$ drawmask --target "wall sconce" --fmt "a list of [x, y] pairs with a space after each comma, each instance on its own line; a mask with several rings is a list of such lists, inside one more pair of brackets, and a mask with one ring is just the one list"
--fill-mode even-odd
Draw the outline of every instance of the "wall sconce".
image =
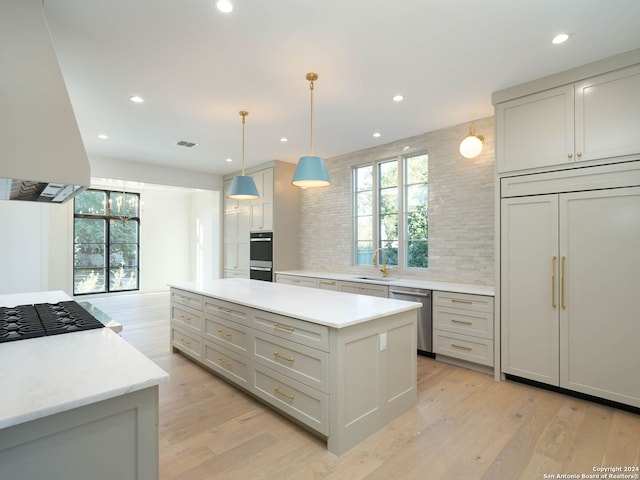
[[481, 153], [483, 145], [484, 139], [483, 135], [475, 135], [475, 127], [474, 123], [471, 123], [468, 135], [461, 143], [459, 149], [462, 156], [466, 158], [475, 158]]

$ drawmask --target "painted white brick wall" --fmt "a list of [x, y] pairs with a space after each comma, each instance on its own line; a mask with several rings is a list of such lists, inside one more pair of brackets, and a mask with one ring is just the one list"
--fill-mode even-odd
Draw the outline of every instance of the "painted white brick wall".
[[[301, 192], [301, 268], [305, 270], [373, 275], [380, 275], [372, 266], [355, 266], [353, 258], [353, 219], [351, 189], [351, 167], [370, 161], [392, 158], [404, 153], [428, 151], [429, 158], [429, 268], [425, 270], [390, 268], [389, 276], [485, 285], [494, 285], [494, 194], [495, 184], [494, 161], [494, 117], [475, 120], [476, 133], [485, 137], [483, 151], [476, 159], [467, 159], [461, 156], [458, 149], [469, 128], [467, 123], [336, 157], [325, 160], [334, 184], [326, 189], [309, 189]], [[411, 150], [402, 152], [408, 144]]]

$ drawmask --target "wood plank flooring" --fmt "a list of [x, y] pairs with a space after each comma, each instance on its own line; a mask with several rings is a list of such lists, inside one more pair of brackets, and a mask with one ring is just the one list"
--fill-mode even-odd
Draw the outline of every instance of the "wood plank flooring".
[[179, 354], [172, 354], [169, 344], [169, 295], [162, 293], [93, 298], [89, 300], [124, 325], [123, 337], [170, 374], [170, 383], [160, 385], [160, 480], [244, 479], [317, 480], [489, 479], [494, 480], [559, 478], [558, 474], [594, 474], [593, 467], [636, 467], [640, 465], [640, 416], [627, 412], [514, 382], [497, 382], [490, 376], [422, 357], [417, 358], [419, 395], [416, 407], [339, 458], [327, 452], [323, 441]]

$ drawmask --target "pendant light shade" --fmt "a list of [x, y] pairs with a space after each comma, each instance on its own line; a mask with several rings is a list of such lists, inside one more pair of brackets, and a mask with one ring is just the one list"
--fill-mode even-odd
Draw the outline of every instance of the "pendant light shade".
[[467, 158], [474, 158], [478, 156], [481, 152], [483, 147], [484, 137], [480, 135], [475, 135], [475, 127], [473, 123], [471, 123], [468, 135], [461, 143], [459, 148], [461, 155]]
[[314, 155], [313, 150], [313, 97], [314, 83], [318, 78], [317, 73], [307, 73], [306, 78], [310, 83], [311, 98], [310, 123], [310, 155], [304, 156], [300, 158], [291, 183], [296, 186], [303, 188], [314, 188], [330, 186], [331, 180], [327, 169], [323, 159], [319, 156]]
[[242, 175], [234, 177], [227, 193], [227, 198], [239, 200], [251, 200], [259, 198], [259, 193], [255, 184], [253, 177], [245, 175], [245, 122], [248, 112], [244, 111], [240, 111], [239, 113], [242, 117]]

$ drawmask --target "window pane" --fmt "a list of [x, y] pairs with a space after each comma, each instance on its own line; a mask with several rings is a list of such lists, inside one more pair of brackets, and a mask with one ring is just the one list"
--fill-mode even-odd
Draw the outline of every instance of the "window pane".
[[408, 241], [408, 267], [413, 268], [428, 268], [428, 244], [426, 240], [424, 241]]
[[419, 208], [428, 204], [428, 184], [415, 184], [407, 187], [406, 195], [407, 211], [413, 211], [419, 209]]
[[357, 222], [357, 231], [358, 235], [357, 238], [358, 242], [363, 241], [367, 241], [371, 242], [373, 238], [373, 219], [370, 215], [365, 217], [358, 217]]
[[128, 220], [125, 225], [121, 220], [110, 220], [110, 243], [138, 243], [138, 226], [139, 224], [137, 220]]
[[392, 187], [398, 185], [398, 178], [397, 161], [390, 161], [379, 164], [379, 182], [380, 188]]
[[372, 257], [373, 249], [373, 245], [371, 241], [358, 241], [357, 244], [357, 265], [371, 265], [373, 262], [373, 255]]
[[365, 215], [372, 215], [372, 191], [362, 192], [357, 194], [356, 199], [356, 213], [358, 216]]
[[405, 159], [406, 165], [406, 183], [410, 185], [418, 183], [428, 183], [428, 154], [418, 155], [420, 156], [410, 157]]
[[383, 242], [383, 248], [385, 252], [387, 265], [391, 265], [396, 266], [398, 265], [398, 241], [389, 241], [387, 242]]
[[137, 268], [126, 268], [123, 266], [111, 269], [109, 279], [110, 284], [109, 289], [113, 291], [134, 290], [138, 288], [137, 277]]
[[118, 217], [126, 217], [130, 218], [139, 216], [138, 210], [139, 200], [139, 195], [137, 194], [117, 192], [110, 192], [110, 198], [109, 202], [110, 206], [110, 215]]
[[106, 223], [104, 219], [76, 218], [74, 221], [74, 243], [78, 244], [83, 243], [104, 244], [106, 239]]
[[76, 269], [74, 271], [74, 294], [101, 293], [105, 292], [105, 269]]
[[106, 211], [106, 191], [87, 190], [74, 197], [74, 213], [79, 214], [105, 215]]
[[367, 190], [371, 190], [373, 185], [372, 175], [373, 173], [373, 166], [365, 166], [356, 168], [356, 192]]

